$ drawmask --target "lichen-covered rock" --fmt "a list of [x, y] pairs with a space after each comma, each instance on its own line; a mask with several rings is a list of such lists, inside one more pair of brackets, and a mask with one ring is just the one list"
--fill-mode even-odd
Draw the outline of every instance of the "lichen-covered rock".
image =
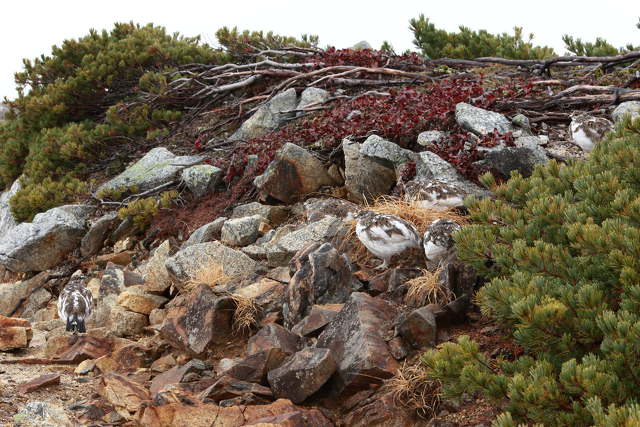
[[133, 165], [111, 180], [103, 184], [97, 189], [96, 194], [98, 197], [108, 195], [113, 198], [113, 192], [123, 192], [128, 189], [133, 188], [140, 192], [149, 190], [163, 184], [176, 180], [182, 170], [201, 160], [199, 156], [176, 156], [164, 147], [158, 147], [151, 150]]
[[247, 275], [258, 270], [259, 264], [240, 251], [228, 247], [216, 241], [192, 245], [180, 250], [174, 255], [166, 260], [165, 265], [172, 277], [181, 282], [184, 282], [195, 278], [202, 268], [212, 268], [216, 266], [220, 267], [225, 275], [230, 277]]
[[146, 292], [143, 286], [138, 285], [128, 287], [118, 295], [117, 303], [128, 310], [138, 313], [148, 315], [155, 309], [160, 307], [167, 302], [167, 298], [158, 295], [154, 295]]
[[313, 222], [318, 221], [327, 216], [332, 216], [344, 221], [348, 221], [354, 218], [361, 208], [357, 205], [344, 199], [332, 198], [312, 198], [305, 201], [303, 206], [306, 218], [308, 222]]
[[196, 198], [202, 198], [207, 194], [214, 191], [215, 187], [219, 181], [223, 174], [222, 169], [209, 165], [197, 165], [186, 168], [182, 172], [182, 179], [186, 185]]
[[296, 253], [313, 242], [324, 242], [336, 240], [340, 240], [346, 233], [347, 229], [344, 223], [337, 218], [330, 216], [325, 216], [323, 219], [306, 225], [296, 230], [283, 235], [274, 237], [270, 242], [265, 245], [268, 264], [273, 267], [280, 266], [286, 266]]
[[328, 174], [326, 169], [320, 160], [304, 148], [287, 142], [278, 152], [263, 174], [255, 178], [254, 184], [261, 192], [285, 203], [292, 203], [298, 200], [303, 196], [317, 190], [321, 187], [331, 185], [335, 182]]
[[367, 49], [372, 50], [373, 48], [369, 42], [365, 40], [363, 40], [353, 45], [353, 46], [349, 49], [358, 51], [359, 50], [365, 50]]
[[218, 237], [227, 218], [225, 217], [219, 217], [213, 221], [200, 227], [192, 232], [188, 239], [182, 245], [183, 249], [194, 244], [203, 243], [211, 241]]
[[333, 320], [344, 306], [344, 304], [323, 304], [312, 306], [308, 315], [295, 325], [291, 330], [293, 333], [305, 336], [317, 335], [323, 330], [325, 326]]
[[276, 129], [286, 120], [293, 117], [293, 113], [287, 113], [287, 111], [294, 110], [297, 104], [297, 96], [295, 88], [291, 88], [275, 96], [265, 105], [261, 107], [248, 119], [239, 128], [229, 139], [230, 141], [243, 140], [247, 140], [264, 135]]
[[99, 252], [108, 236], [116, 227], [120, 222], [117, 212], [109, 212], [98, 219], [91, 225], [88, 231], [82, 239], [80, 247], [82, 256], [86, 257], [94, 255]]
[[309, 348], [300, 351], [288, 358], [281, 366], [276, 369], [269, 371], [268, 376], [269, 385], [276, 396], [290, 399], [293, 403], [301, 403], [317, 391], [326, 383], [336, 370], [337, 367], [336, 362], [330, 350], [323, 348]]
[[478, 108], [466, 103], [457, 103], [455, 113], [455, 118], [458, 124], [465, 129], [479, 136], [485, 135], [495, 130], [499, 133], [503, 134], [507, 132], [512, 132], [516, 130], [510, 121], [502, 114]]
[[615, 123], [621, 122], [626, 115], [630, 116], [632, 121], [640, 117], [640, 101], [627, 101], [619, 104], [613, 111], [611, 115]]
[[271, 313], [281, 313], [287, 284], [264, 277], [256, 281], [248, 284], [232, 282], [223, 288], [232, 294], [251, 300], [259, 309], [263, 317]]
[[259, 235], [260, 225], [263, 218], [259, 215], [253, 215], [253, 216], [231, 219], [227, 220], [224, 224], [221, 231], [221, 242], [230, 246], [246, 246], [256, 241]]
[[10, 203], [11, 198], [21, 189], [20, 179], [17, 179], [7, 191], [0, 193], [0, 241], [4, 240], [4, 235], [11, 229], [17, 225], [16, 221], [11, 210]]
[[286, 206], [277, 206], [261, 204], [257, 202], [251, 202], [251, 203], [240, 205], [234, 208], [231, 217], [232, 219], [245, 217], [249, 216], [258, 215], [273, 227], [275, 227], [283, 223], [287, 218], [289, 214], [289, 208]]
[[203, 354], [211, 345], [226, 342], [232, 332], [233, 317], [235, 310], [235, 303], [230, 296], [218, 296], [208, 285], [200, 284], [193, 289], [180, 303], [173, 306], [168, 309], [160, 331], [161, 336], [174, 347], [196, 355]]
[[349, 198], [356, 202], [370, 201], [389, 192], [396, 182], [396, 174], [392, 162], [380, 160], [363, 155], [360, 151], [360, 144], [356, 142], [344, 139], [342, 143], [345, 160], [345, 186], [349, 194]]
[[167, 258], [169, 258], [171, 249], [170, 242], [166, 240], [156, 248], [153, 252], [147, 263], [140, 267], [139, 271], [143, 276], [145, 288], [151, 292], [161, 293], [167, 290], [171, 286], [172, 281], [165, 265]]
[[[298, 110], [303, 109], [311, 105], [317, 104], [321, 104], [327, 100], [330, 96], [329, 92], [323, 89], [314, 87], [307, 87], [301, 94], [300, 99], [296, 108]], [[298, 113], [302, 115], [302, 112]]]
[[53, 267], [60, 263], [70, 252], [77, 248], [86, 231], [86, 220], [94, 208], [83, 205], [67, 205], [51, 209], [36, 215], [32, 223], [22, 223], [10, 229], [0, 241], [0, 264], [14, 272], [43, 271]]
[[13, 420], [13, 425], [24, 427], [67, 426], [74, 425], [66, 413], [64, 408], [49, 402], [35, 401], [31, 401], [26, 404], [24, 408], [14, 415]]
[[287, 297], [284, 309], [285, 326], [292, 327], [306, 316], [314, 304], [323, 304], [342, 303], [346, 301], [354, 290], [360, 287], [358, 282], [352, 274], [348, 260], [345, 255], [341, 254], [329, 243], [312, 243], [296, 254], [295, 258], [291, 262], [291, 267], [292, 278], [287, 289]]
[[415, 159], [416, 154], [410, 150], [405, 149], [396, 144], [377, 135], [370, 135], [360, 146], [360, 154], [376, 159], [389, 162], [397, 168], [404, 163]]
[[318, 339], [316, 347], [329, 349], [338, 364], [338, 369], [332, 381], [332, 391], [338, 395], [350, 395], [367, 388], [373, 383], [378, 384], [384, 379], [392, 377], [396, 372], [398, 365], [388, 348], [385, 339], [386, 331], [391, 328], [397, 311], [394, 305], [381, 299], [372, 297], [364, 293], [357, 292], [352, 294], [349, 300], [335, 318], [327, 326]]
[[145, 327], [149, 325], [149, 321], [147, 315], [130, 311], [118, 305], [114, 305], [110, 311], [107, 326], [108, 330], [114, 335], [118, 337], [129, 337], [137, 335], [141, 333]]
[[501, 174], [503, 178], [508, 178], [512, 171], [517, 171], [525, 177], [529, 177], [533, 172], [535, 166], [539, 164], [546, 164], [549, 160], [544, 149], [539, 146], [524, 146], [520, 147], [503, 147], [489, 150], [485, 155], [483, 161], [477, 162]]
[[30, 279], [11, 283], [4, 283], [0, 284], [0, 315], [7, 316], [13, 316], [15, 308], [19, 308], [20, 304], [25, 300], [37, 289], [43, 287], [48, 276], [47, 272], [42, 272]]
[[419, 145], [427, 147], [435, 143], [448, 136], [446, 132], [435, 130], [428, 131], [422, 132], [417, 136], [417, 142]]

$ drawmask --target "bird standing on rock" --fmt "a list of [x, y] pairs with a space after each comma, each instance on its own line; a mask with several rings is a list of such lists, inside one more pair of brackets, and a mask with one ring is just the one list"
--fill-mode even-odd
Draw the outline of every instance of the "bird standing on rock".
[[403, 252], [407, 249], [412, 248], [419, 248], [421, 243], [420, 235], [414, 225], [407, 221], [399, 217], [393, 215], [376, 213], [368, 210], [364, 210], [357, 215], [356, 234], [359, 239], [369, 251], [383, 260], [382, 264], [375, 268], [381, 270], [387, 268], [392, 257]]
[[423, 241], [423, 245], [428, 268], [439, 266], [443, 261], [450, 259], [455, 252], [453, 233], [461, 230], [461, 226], [453, 221], [445, 218], [441, 218], [431, 223], [424, 235]]
[[81, 273], [77, 272], [71, 276], [69, 281], [60, 294], [58, 301], [58, 313], [60, 317], [66, 325], [66, 331], [76, 333], [86, 333], [86, 324], [92, 312], [92, 295], [89, 289], [83, 285], [84, 277]]

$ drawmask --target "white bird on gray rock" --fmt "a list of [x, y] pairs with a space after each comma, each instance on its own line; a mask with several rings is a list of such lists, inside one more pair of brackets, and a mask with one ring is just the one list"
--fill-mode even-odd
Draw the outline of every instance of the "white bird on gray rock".
[[427, 261], [427, 267], [436, 267], [444, 261], [448, 260], [455, 252], [454, 241], [452, 235], [457, 231], [461, 230], [461, 226], [453, 221], [445, 218], [441, 218], [431, 223], [424, 235], [423, 244], [425, 254]]
[[586, 152], [591, 152], [594, 148], [596, 143], [600, 141], [603, 138], [604, 134], [613, 129], [613, 124], [609, 120], [582, 113], [583, 114], [575, 114], [571, 115], [572, 120], [570, 124], [570, 129], [572, 140]]
[[66, 331], [76, 333], [86, 333], [86, 323], [91, 315], [92, 311], [92, 295], [90, 290], [83, 285], [84, 276], [76, 272], [71, 277], [69, 281], [60, 294], [58, 301], [58, 313], [60, 318], [66, 324]]
[[383, 269], [387, 268], [392, 257], [403, 252], [407, 249], [420, 247], [421, 239], [419, 233], [413, 224], [399, 217], [393, 215], [377, 213], [365, 210], [360, 212], [356, 217], [357, 221], [356, 229], [356, 233], [359, 239], [370, 252], [383, 260], [383, 263], [375, 269]]

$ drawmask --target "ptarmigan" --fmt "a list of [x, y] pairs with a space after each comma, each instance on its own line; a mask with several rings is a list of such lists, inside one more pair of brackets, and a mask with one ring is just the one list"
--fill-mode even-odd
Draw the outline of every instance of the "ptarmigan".
[[427, 267], [432, 268], [437, 267], [442, 262], [450, 258], [455, 252], [454, 242], [452, 234], [460, 230], [461, 226], [449, 219], [441, 218], [431, 223], [424, 235], [423, 244], [425, 254], [427, 261]]
[[58, 313], [60, 317], [66, 325], [66, 331], [86, 333], [86, 322], [89, 318], [92, 312], [92, 295], [89, 289], [82, 284], [84, 277], [76, 271], [72, 276], [60, 295], [58, 301]]
[[572, 140], [586, 152], [591, 152], [595, 146], [595, 144], [603, 138], [604, 134], [613, 129], [613, 125], [609, 120], [602, 118], [592, 116], [588, 114], [583, 113], [581, 114], [575, 114], [571, 115], [572, 120], [570, 124], [570, 128]]
[[417, 201], [422, 208], [442, 211], [462, 207], [467, 193], [459, 184], [438, 180], [434, 180], [426, 182], [416, 181], [411, 181], [405, 185], [405, 201]]
[[383, 263], [375, 269], [384, 269], [388, 267], [390, 261], [393, 256], [401, 253], [407, 249], [420, 247], [421, 239], [418, 231], [411, 223], [399, 217], [393, 215], [377, 213], [365, 210], [358, 213], [357, 217], [356, 233], [359, 239], [371, 253], [382, 259]]

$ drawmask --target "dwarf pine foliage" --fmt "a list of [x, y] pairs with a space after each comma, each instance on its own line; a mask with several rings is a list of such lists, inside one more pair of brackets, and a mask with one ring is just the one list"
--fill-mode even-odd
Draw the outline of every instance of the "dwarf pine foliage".
[[483, 313], [508, 327], [515, 342], [523, 348], [525, 355], [513, 361], [488, 359], [480, 350], [479, 346], [466, 336], [424, 355], [423, 362], [432, 376], [443, 381], [445, 394], [458, 395], [464, 392], [478, 392], [504, 406], [505, 413], [493, 423], [498, 426], [512, 426], [518, 423], [541, 423], [548, 426], [616, 425], [639, 425], [640, 416], [640, 284], [640, 119], [632, 123], [627, 120], [598, 145], [588, 160], [563, 166], [553, 161], [537, 170], [527, 179], [515, 173], [507, 183], [499, 185], [487, 175], [483, 182], [492, 188], [498, 197], [494, 200], [470, 201], [468, 205], [474, 223], [455, 235], [459, 256], [491, 280], [478, 292], [477, 299]]

